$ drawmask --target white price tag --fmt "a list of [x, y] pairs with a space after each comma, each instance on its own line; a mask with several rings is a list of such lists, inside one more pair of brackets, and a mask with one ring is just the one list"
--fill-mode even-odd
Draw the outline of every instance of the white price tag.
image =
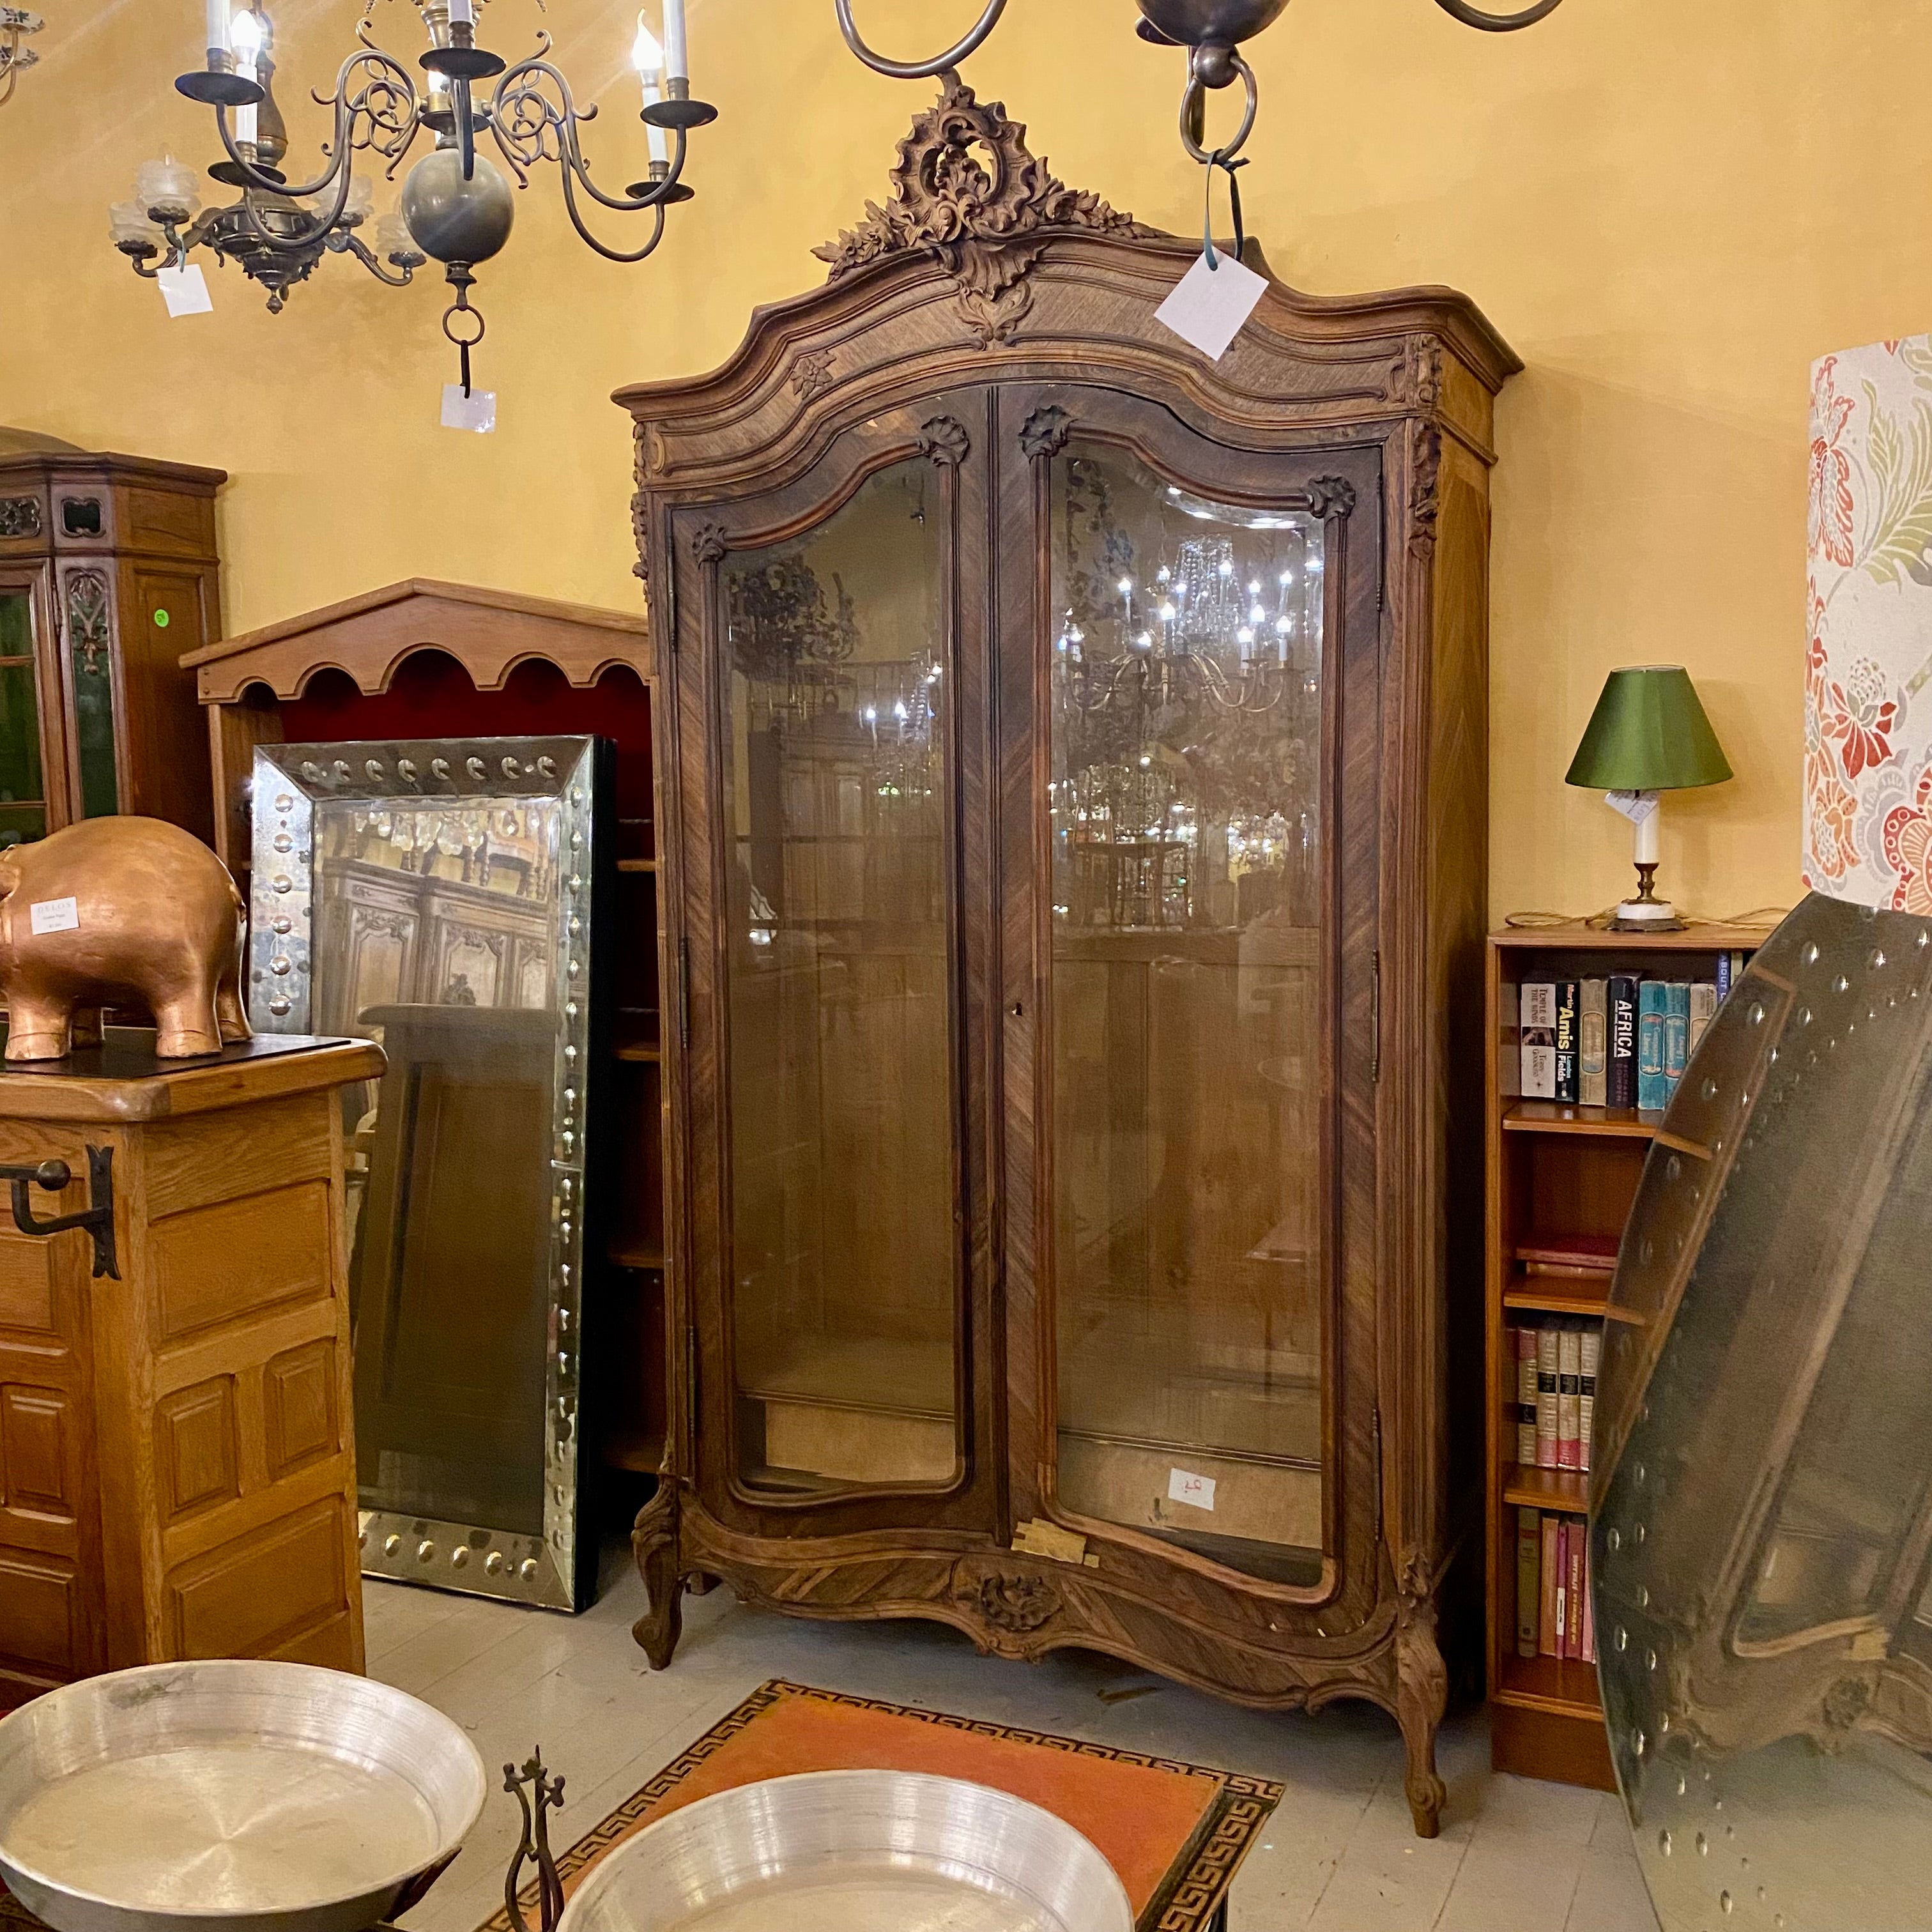
[[157, 280], [170, 319], [212, 312], [213, 304], [202, 268], [197, 263], [160, 269]]
[[1661, 802], [1654, 792], [1612, 791], [1605, 794], [1605, 802], [1615, 811], [1628, 818], [1634, 825], [1641, 825], [1658, 812]]
[[71, 896], [52, 901], [34, 902], [30, 907], [32, 930], [37, 935], [78, 929], [80, 923], [76, 898]]
[[1214, 1510], [1216, 1480], [1174, 1468], [1171, 1470], [1168, 1492], [1169, 1499], [1209, 1511]]
[[481, 434], [493, 433], [496, 428], [496, 393], [474, 390], [466, 397], [460, 383], [444, 385], [440, 418], [442, 427]]
[[1266, 280], [1227, 253], [1216, 250], [1216, 266], [1210, 269], [1204, 252], [1156, 312], [1156, 320], [1214, 360], [1218, 362], [1255, 309], [1267, 286]]

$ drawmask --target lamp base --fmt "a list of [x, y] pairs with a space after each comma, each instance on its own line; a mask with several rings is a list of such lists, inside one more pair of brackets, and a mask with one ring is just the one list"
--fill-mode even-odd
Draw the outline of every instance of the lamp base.
[[1606, 929], [1614, 932], [1654, 933], [1687, 930], [1687, 922], [1677, 915], [1671, 903], [1653, 898], [1628, 901], [1620, 903]]

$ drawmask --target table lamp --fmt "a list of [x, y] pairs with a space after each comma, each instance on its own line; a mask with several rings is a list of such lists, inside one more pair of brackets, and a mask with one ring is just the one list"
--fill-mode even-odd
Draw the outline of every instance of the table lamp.
[[1665, 790], [1704, 786], [1729, 780], [1733, 775], [1686, 670], [1678, 666], [1639, 666], [1612, 670], [1565, 778], [1568, 784], [1605, 790], [1608, 803], [1633, 821], [1638, 893], [1618, 905], [1611, 930], [1652, 932], [1679, 930], [1684, 926], [1669, 902], [1655, 897], [1652, 884], [1659, 858], [1660, 793]]

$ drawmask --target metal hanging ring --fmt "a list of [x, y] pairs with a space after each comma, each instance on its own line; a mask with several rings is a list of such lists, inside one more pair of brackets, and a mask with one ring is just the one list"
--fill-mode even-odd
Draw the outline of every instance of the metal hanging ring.
[[1535, 3], [1514, 14], [1498, 14], [1487, 12], [1471, 4], [1471, 0], [1437, 0], [1437, 4], [1456, 20], [1466, 26], [1492, 32], [1509, 32], [1532, 26], [1553, 13], [1562, 0], [1535, 0]]
[[[479, 344], [487, 332], [487, 322], [480, 312], [470, 307], [466, 300], [460, 299], [446, 310], [442, 319], [442, 330], [447, 339], [460, 349], [468, 350]], [[460, 314], [470, 317], [477, 323], [474, 334], [460, 334], [452, 326], [452, 319]]]
[[1192, 56], [1189, 80], [1182, 98], [1179, 124], [1182, 143], [1192, 159], [1203, 164], [1230, 160], [1240, 152], [1251, 134], [1257, 118], [1258, 104], [1258, 82], [1253, 70], [1238, 50], [1229, 50], [1227, 56], [1234, 73], [1244, 82], [1246, 95], [1245, 111], [1238, 130], [1232, 138], [1210, 150], [1196, 141], [1192, 130], [1197, 105], [1202, 102], [1207, 88]]
[[979, 49], [998, 23], [1007, 0], [988, 0], [978, 25], [950, 50], [929, 61], [896, 63], [874, 53], [860, 38], [853, 16], [852, 0], [834, 0], [839, 26], [848, 46], [867, 67], [887, 77], [906, 80], [934, 77], [955, 67]]

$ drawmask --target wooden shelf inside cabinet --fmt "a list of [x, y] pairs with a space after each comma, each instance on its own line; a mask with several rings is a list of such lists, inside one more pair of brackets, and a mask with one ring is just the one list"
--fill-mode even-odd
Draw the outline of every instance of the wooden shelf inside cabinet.
[[1767, 937], [1758, 929], [1702, 925], [1664, 935], [1616, 933], [1578, 921], [1492, 934], [1488, 950], [1486, 1130], [1486, 1574], [1492, 1766], [1497, 1769], [1611, 1790], [1614, 1784], [1593, 1664], [1516, 1655], [1515, 1600], [1519, 1509], [1573, 1516], [1587, 1514], [1590, 1477], [1583, 1472], [1520, 1466], [1517, 1455], [1515, 1328], [1544, 1321], [1628, 1319], [1609, 1305], [1618, 1245], [1652, 1144], [1682, 1145], [1663, 1131], [1663, 1115], [1505, 1094], [1505, 1036], [1503, 991], [1530, 981], [1594, 979], [1624, 974], [1672, 980], [1714, 980], [1720, 954], [1750, 953]]
[[614, 1265], [621, 1268], [642, 1270], [662, 1270], [666, 1262], [662, 1247], [650, 1244], [614, 1244], [607, 1252], [607, 1258]]
[[616, 868], [620, 874], [655, 874], [658, 868], [658, 862], [654, 858], [632, 858], [617, 860]]
[[605, 1433], [603, 1445], [603, 1460], [607, 1466], [637, 1474], [655, 1475], [661, 1472], [664, 1446], [662, 1439], [615, 1429]]

